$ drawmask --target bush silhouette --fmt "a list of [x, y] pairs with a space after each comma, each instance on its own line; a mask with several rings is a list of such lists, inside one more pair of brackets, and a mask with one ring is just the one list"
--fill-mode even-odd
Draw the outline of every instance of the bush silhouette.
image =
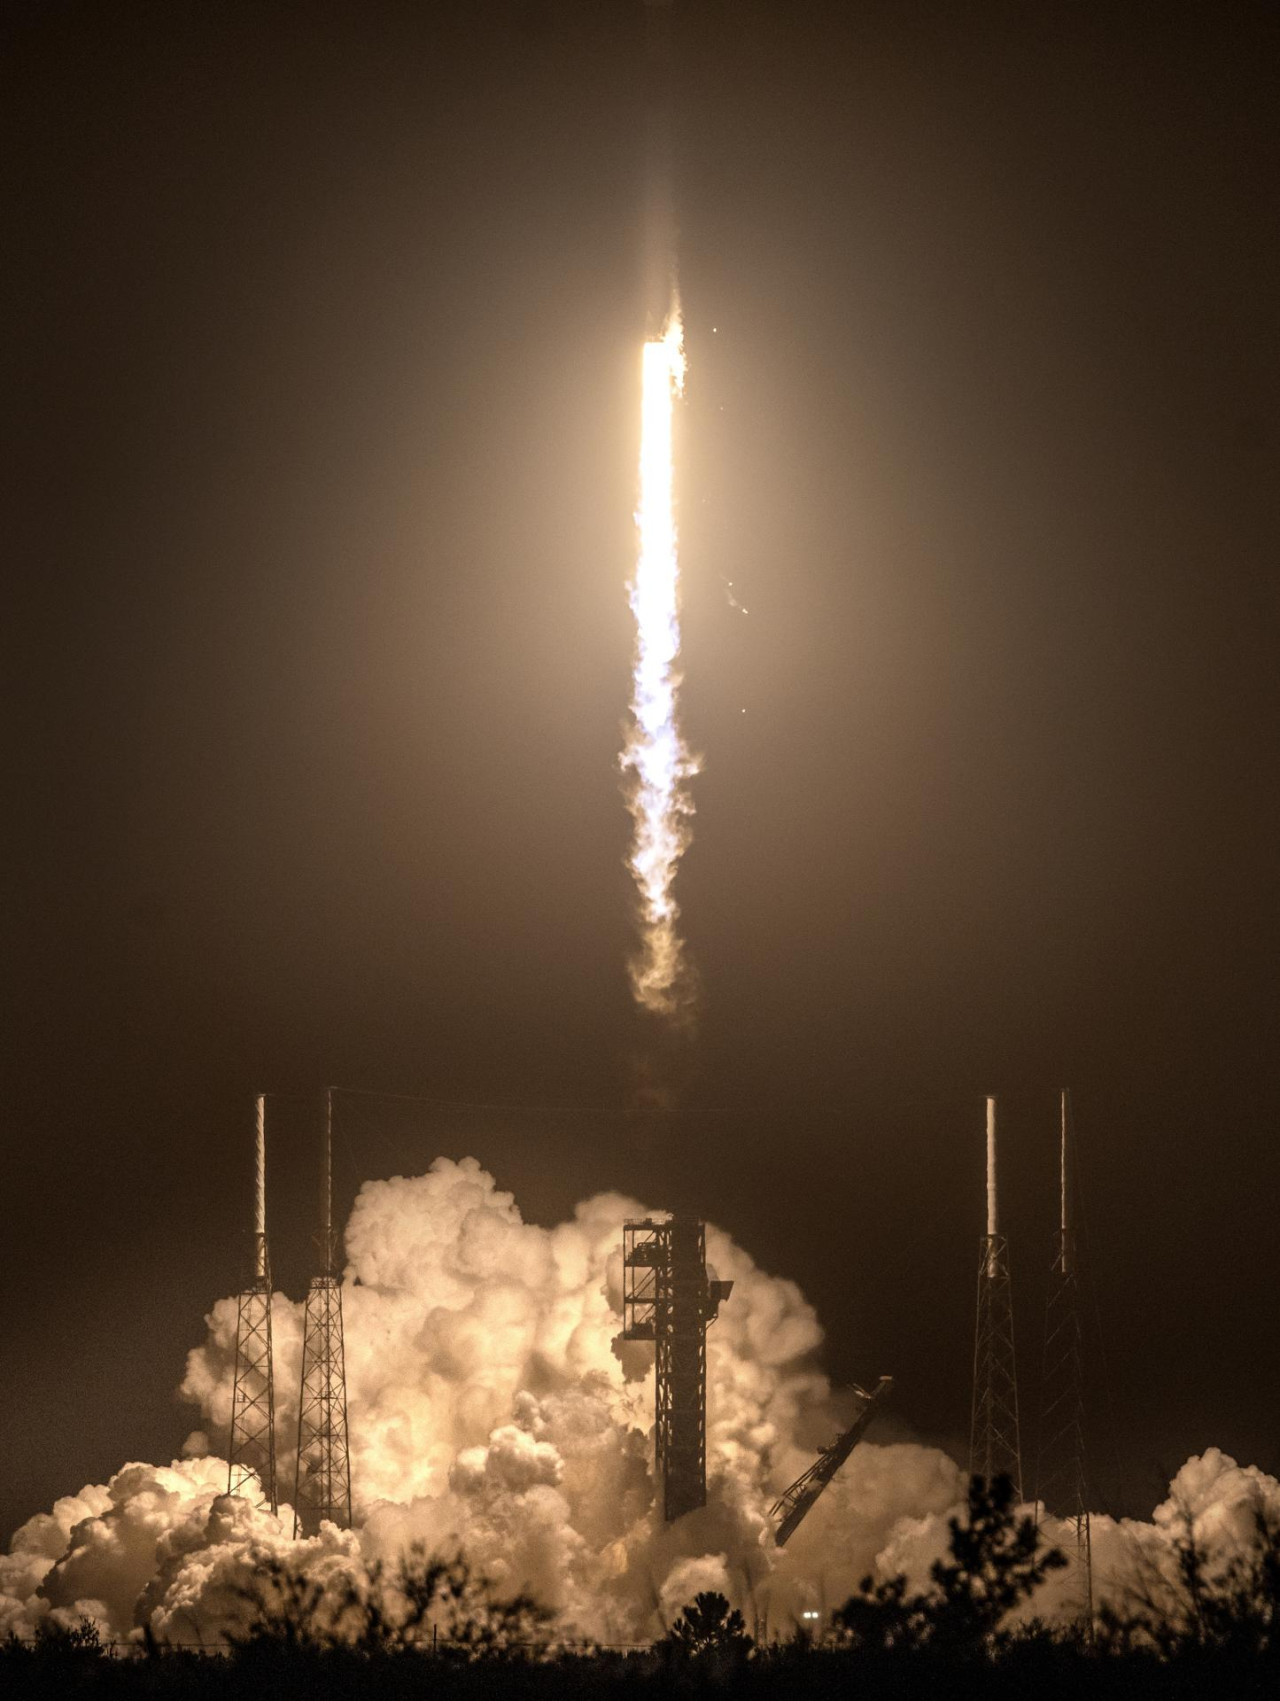
[[274, 1556], [263, 1557], [253, 1582], [238, 1592], [246, 1613], [245, 1628], [231, 1640], [241, 1652], [266, 1647], [320, 1652], [347, 1649], [370, 1655], [426, 1648], [471, 1660], [544, 1650], [549, 1640], [549, 1613], [527, 1594], [500, 1600], [488, 1578], [474, 1574], [463, 1556], [429, 1558], [421, 1545], [414, 1545], [392, 1571], [375, 1562], [363, 1587], [346, 1577], [338, 1581], [307, 1578]]

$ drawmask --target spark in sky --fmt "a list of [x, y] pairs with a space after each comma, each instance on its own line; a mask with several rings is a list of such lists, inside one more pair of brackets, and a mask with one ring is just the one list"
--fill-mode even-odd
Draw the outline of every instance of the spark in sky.
[[685, 744], [678, 724], [679, 583], [674, 494], [673, 423], [675, 399], [682, 393], [685, 368], [682, 327], [678, 309], [673, 307], [662, 336], [643, 344], [642, 417], [638, 511], [638, 558], [629, 596], [637, 627], [630, 728], [621, 764], [633, 777], [629, 798], [635, 829], [628, 859], [640, 896], [641, 949], [629, 964], [634, 996], [647, 1009], [666, 1018], [688, 1018], [692, 1001], [691, 970], [677, 926], [679, 911], [673, 893], [676, 866], [689, 838], [687, 819], [693, 809], [686, 782], [699, 766]]

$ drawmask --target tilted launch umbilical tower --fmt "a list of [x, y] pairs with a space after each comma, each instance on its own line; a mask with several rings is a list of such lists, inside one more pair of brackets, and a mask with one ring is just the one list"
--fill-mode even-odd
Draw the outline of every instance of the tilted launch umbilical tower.
[[989, 1480], [1001, 1475], [1010, 1477], [1019, 1501], [1023, 1497], [1011, 1278], [1007, 1240], [999, 1231], [996, 1160], [996, 1102], [993, 1096], [986, 1099], [987, 1125], [987, 1223], [981, 1246], [978, 1275], [969, 1472]]
[[1072, 1173], [1074, 1165], [1074, 1135], [1069, 1092], [1063, 1089], [1060, 1100], [1059, 1220], [1046, 1310], [1036, 1477], [1037, 1512], [1054, 1511], [1074, 1526], [1082, 1614], [1091, 1628], [1093, 1624], [1091, 1534], [1087, 1497], [1083, 1376], [1084, 1348]]
[[347, 1529], [351, 1522], [351, 1488], [341, 1290], [332, 1223], [332, 1091], [326, 1093], [321, 1179], [321, 1223], [317, 1241], [321, 1268], [309, 1284], [305, 1308], [294, 1505], [295, 1509], [294, 1535], [314, 1533], [323, 1519]]
[[273, 1513], [278, 1509], [276, 1463], [270, 1267], [266, 1221], [265, 1148], [265, 1098], [259, 1094], [256, 1105], [254, 1214], [249, 1284], [239, 1292], [232, 1407], [229, 1446], [228, 1494], [242, 1494], [257, 1482], [263, 1499]]
[[892, 1387], [892, 1377], [882, 1376], [872, 1392], [855, 1387], [854, 1392], [862, 1403], [850, 1427], [834, 1438], [818, 1457], [775, 1502], [770, 1509], [770, 1516], [776, 1520], [775, 1545], [781, 1549], [793, 1535], [864, 1435], [881, 1403]]
[[686, 1217], [660, 1223], [648, 1219], [624, 1224], [624, 1340], [654, 1340], [656, 1348], [656, 1462], [662, 1485], [665, 1520], [669, 1522], [706, 1504], [706, 1330], [729, 1295], [733, 1282], [709, 1280], [705, 1260], [705, 1224]]

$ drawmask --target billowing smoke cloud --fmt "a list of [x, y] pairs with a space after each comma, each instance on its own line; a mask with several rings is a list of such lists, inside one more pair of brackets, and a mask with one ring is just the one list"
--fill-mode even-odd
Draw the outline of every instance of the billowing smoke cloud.
[[[755, 1626], [786, 1634], [803, 1609], [836, 1607], [866, 1574], [902, 1570], [922, 1584], [964, 1490], [961, 1470], [941, 1451], [916, 1445], [860, 1446], [784, 1551], [773, 1549], [767, 1507], [839, 1426], [846, 1409], [814, 1362], [822, 1331], [796, 1285], [765, 1274], [724, 1233], [708, 1228], [708, 1263], [736, 1287], [709, 1334], [709, 1506], [670, 1527], [654, 1507], [652, 1348], [621, 1341], [621, 1223], [644, 1208], [616, 1194], [595, 1196], [554, 1229], [532, 1226], [474, 1160], [438, 1160], [427, 1175], [366, 1183], [347, 1227], [344, 1305], [353, 1480], [358, 1529], [292, 1542], [290, 1508], [276, 1517], [226, 1493], [227, 1465], [207, 1449], [224, 1443], [230, 1414], [236, 1303], [227, 1299], [212, 1308], [207, 1342], [190, 1355], [182, 1391], [204, 1414], [184, 1459], [164, 1468], [135, 1463], [24, 1525], [0, 1565], [0, 1633], [90, 1616], [109, 1634], [213, 1643], [243, 1621], [242, 1590], [262, 1556], [275, 1556], [321, 1583], [367, 1585], [368, 1566], [420, 1541], [430, 1551], [461, 1551], [506, 1595], [529, 1592], [554, 1611], [563, 1632], [623, 1643], [655, 1635], [699, 1588], [723, 1590]], [[1117, 1596], [1137, 1569], [1169, 1567], [1183, 1504], [1208, 1543], [1247, 1542], [1255, 1505], [1280, 1509], [1280, 1486], [1212, 1451], [1184, 1468], [1151, 1524], [1094, 1523], [1098, 1594]], [[302, 1307], [276, 1295], [273, 1312], [283, 1487], [292, 1479], [287, 1443], [296, 1421]], [[1070, 1611], [1068, 1585], [1056, 1579], [1046, 1609]]]
[[[1226, 1579], [1232, 1564], [1255, 1551], [1260, 1527], [1280, 1528], [1280, 1483], [1255, 1467], [1242, 1467], [1220, 1450], [1212, 1447], [1189, 1460], [1173, 1478], [1167, 1498], [1157, 1506], [1149, 1522], [1090, 1515], [1092, 1590], [1095, 1607], [1109, 1607], [1122, 1617], [1155, 1615], [1176, 1624], [1186, 1611], [1185, 1582], [1179, 1575], [1179, 1546], [1191, 1540], [1202, 1557], [1204, 1583], [1210, 1587]], [[871, 1573], [878, 1579], [904, 1573], [914, 1590], [927, 1587], [929, 1568], [947, 1549], [949, 1513], [900, 1519], [877, 1556]], [[1072, 1563], [1051, 1575], [1039, 1592], [1014, 1615], [1024, 1620], [1038, 1617], [1052, 1622], [1079, 1617], [1084, 1605], [1084, 1581], [1077, 1563], [1074, 1526], [1049, 1515], [1041, 1522], [1046, 1541], [1059, 1546]], [[861, 1448], [849, 1463], [851, 1470], [861, 1454], [874, 1450]]]

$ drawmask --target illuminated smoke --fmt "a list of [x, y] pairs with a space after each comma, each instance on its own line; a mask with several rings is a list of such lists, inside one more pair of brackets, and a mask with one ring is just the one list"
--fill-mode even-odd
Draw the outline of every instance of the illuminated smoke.
[[[508, 1596], [527, 1590], [553, 1610], [562, 1633], [620, 1643], [654, 1636], [700, 1587], [721, 1588], [754, 1626], [789, 1635], [803, 1611], [838, 1606], [865, 1576], [903, 1569], [921, 1586], [964, 1494], [961, 1469], [940, 1450], [909, 1444], [859, 1446], [784, 1551], [773, 1548], [767, 1509], [849, 1415], [814, 1362], [822, 1330], [796, 1285], [765, 1273], [723, 1233], [708, 1226], [708, 1260], [735, 1288], [708, 1336], [708, 1506], [668, 1527], [656, 1507], [652, 1468], [653, 1348], [621, 1341], [621, 1223], [644, 1208], [619, 1194], [596, 1195], [551, 1229], [530, 1224], [475, 1160], [439, 1160], [426, 1175], [366, 1183], [348, 1223], [343, 1295], [357, 1530], [291, 1540], [292, 1510], [274, 1515], [226, 1492], [227, 1466], [197, 1433], [189, 1457], [166, 1466], [134, 1463], [25, 1523], [0, 1561], [0, 1635], [91, 1617], [107, 1634], [214, 1643], [244, 1625], [240, 1590], [267, 1555], [321, 1583], [367, 1590], [374, 1561], [393, 1561], [413, 1541], [447, 1553], [459, 1549]], [[1185, 1467], [1150, 1524], [1094, 1520], [1095, 1595], [1122, 1605], [1128, 1582], [1174, 1571], [1180, 1503], [1190, 1506], [1198, 1535], [1219, 1554], [1243, 1551], [1255, 1505], [1280, 1513], [1280, 1484], [1211, 1450]], [[208, 1341], [190, 1355], [184, 1386], [215, 1445], [223, 1444], [231, 1408], [236, 1306], [223, 1299], [210, 1312]], [[296, 1429], [302, 1307], [276, 1294], [273, 1305], [280, 1441]], [[1073, 1611], [1067, 1596], [1048, 1593], [1036, 1606], [1052, 1617]]]
[[686, 819], [693, 811], [685, 781], [698, 769], [682, 738], [678, 721], [679, 581], [674, 492], [673, 421], [675, 399], [682, 393], [685, 367], [680, 314], [674, 307], [662, 337], [644, 343], [642, 371], [642, 420], [637, 519], [639, 556], [629, 594], [637, 631], [630, 727], [621, 765], [632, 774], [630, 802], [635, 831], [628, 860], [640, 897], [641, 948], [629, 967], [635, 997], [646, 1009], [668, 1018], [689, 1016], [692, 996], [691, 974], [677, 925], [679, 911], [672, 891], [677, 863], [690, 837]]
[[[255, 1545], [309, 1569], [358, 1571], [418, 1540], [434, 1551], [459, 1548], [508, 1595], [527, 1589], [552, 1608], [565, 1630], [619, 1642], [659, 1634], [690, 1578], [716, 1574], [745, 1609], [772, 1573], [772, 1613], [785, 1615], [796, 1586], [789, 1549], [776, 1556], [768, 1539], [768, 1506], [835, 1430], [845, 1409], [814, 1362], [822, 1330], [796, 1285], [765, 1273], [722, 1232], [708, 1226], [708, 1258], [718, 1277], [734, 1281], [733, 1297], [708, 1335], [708, 1507], [669, 1527], [655, 1504], [653, 1347], [621, 1342], [622, 1222], [646, 1211], [643, 1202], [608, 1193], [579, 1204], [570, 1220], [547, 1228], [524, 1222], [515, 1203], [474, 1160], [439, 1160], [426, 1175], [366, 1183], [346, 1227], [343, 1301], [356, 1531], [291, 1543], [292, 1511], [283, 1506], [279, 1518], [225, 1495], [226, 1463], [201, 1455], [160, 1467], [137, 1463], [24, 1527], [10, 1559], [0, 1559], [0, 1629], [31, 1630], [44, 1616], [90, 1614], [118, 1637], [146, 1622], [158, 1637], [212, 1639], [237, 1622], [233, 1584], [250, 1570]], [[200, 1409], [202, 1428], [192, 1451], [224, 1448], [233, 1386], [236, 1302], [224, 1298], [210, 1310], [208, 1341], [190, 1355], [182, 1392]], [[301, 1306], [276, 1294], [273, 1306], [282, 1484], [292, 1483], [288, 1439], [296, 1428]], [[891, 1448], [897, 1507], [941, 1511], [956, 1498], [958, 1472], [929, 1449]], [[888, 1497], [865, 1525], [856, 1564], [869, 1565], [887, 1533]]]

